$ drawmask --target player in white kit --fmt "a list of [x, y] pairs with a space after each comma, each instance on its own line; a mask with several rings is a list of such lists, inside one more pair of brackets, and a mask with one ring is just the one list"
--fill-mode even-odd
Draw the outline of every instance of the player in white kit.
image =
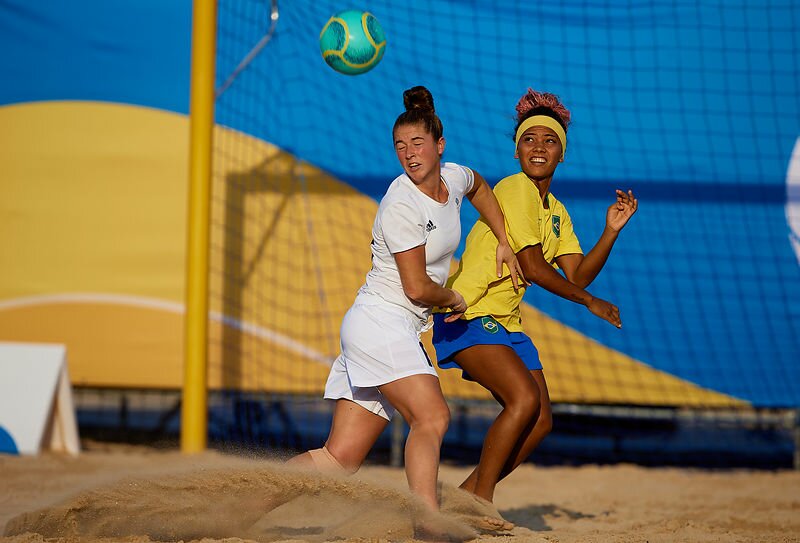
[[499, 240], [497, 255], [498, 278], [506, 265], [515, 283], [523, 276], [506, 236], [503, 215], [490, 187], [480, 175], [458, 164], [440, 162], [445, 145], [441, 122], [434, 112], [432, 95], [423, 87], [415, 87], [404, 92], [405, 111], [396, 121], [392, 132], [397, 158], [405, 171], [392, 182], [380, 204], [372, 230], [372, 268], [341, 324], [341, 353], [331, 368], [324, 397], [336, 401], [332, 426], [324, 447], [295, 456], [290, 462], [324, 471], [356, 472], [397, 409], [411, 428], [405, 446], [405, 465], [409, 486], [431, 510], [438, 510], [437, 487], [440, 446], [451, 417], [436, 372], [421, 343], [420, 334], [428, 328], [431, 308], [435, 306], [453, 309], [449, 317], [456, 320], [467, 308], [460, 293], [444, 287], [452, 257], [461, 238], [460, 209], [465, 197], [476, 207]]

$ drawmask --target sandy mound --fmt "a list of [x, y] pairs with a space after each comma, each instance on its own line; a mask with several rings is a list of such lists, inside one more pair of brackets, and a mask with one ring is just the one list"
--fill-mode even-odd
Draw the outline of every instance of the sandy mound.
[[[83, 454], [74, 458], [49, 453], [36, 457], [0, 456], [0, 529], [9, 531], [0, 543], [150, 543], [155, 540], [193, 540], [201, 543], [284, 542], [334, 540], [344, 543], [373, 543], [411, 539], [414, 523], [420, 507], [408, 491], [404, 470], [381, 465], [367, 465], [353, 478], [338, 479], [287, 470], [288, 466], [244, 453], [183, 455], [178, 451], [90, 442]], [[498, 486], [494, 505], [517, 527], [500, 537], [481, 532], [477, 539], [485, 543], [685, 543], [761, 542], [766, 543], [800, 543], [800, 471], [708, 470], [617, 466], [546, 467], [524, 464]], [[472, 471], [472, 466], [441, 465], [442, 515], [433, 518], [430, 524], [460, 531], [475, 526], [494, 509], [454, 488]]]
[[438, 535], [437, 539], [463, 541], [477, 536], [466, 521], [472, 511], [466, 503], [456, 505], [457, 515], [430, 514], [409, 492], [352, 478], [345, 479], [296, 470], [270, 462], [264, 462], [260, 468], [213, 469], [151, 479], [127, 479], [110, 486], [83, 492], [55, 506], [19, 515], [7, 522], [5, 535], [39, 534], [45, 538], [120, 538], [142, 536], [159, 541], [238, 538], [269, 542], [293, 539], [308, 541], [327, 541], [339, 539], [373, 539], [405, 540], [414, 538], [416, 527]]

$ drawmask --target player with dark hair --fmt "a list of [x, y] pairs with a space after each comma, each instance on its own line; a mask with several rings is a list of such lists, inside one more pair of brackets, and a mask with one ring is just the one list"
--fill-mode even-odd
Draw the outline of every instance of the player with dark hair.
[[521, 271], [507, 239], [502, 212], [490, 187], [478, 173], [458, 164], [440, 162], [445, 146], [441, 121], [435, 113], [432, 96], [425, 87], [415, 87], [404, 92], [405, 112], [398, 117], [393, 128], [394, 149], [404, 172], [391, 183], [379, 206], [372, 230], [372, 267], [341, 325], [341, 353], [331, 368], [324, 398], [337, 400], [331, 429], [324, 447], [291, 458], [290, 462], [326, 471], [356, 472], [397, 409], [411, 428], [405, 446], [405, 464], [409, 486], [431, 510], [438, 510], [437, 483], [441, 443], [451, 416], [441, 390], [437, 374], [420, 341], [420, 333], [428, 328], [431, 309], [436, 306], [450, 309], [449, 319], [457, 319], [468, 307], [459, 291], [444, 287], [453, 254], [461, 238], [460, 209], [465, 197], [480, 211], [495, 240], [495, 276], [509, 275], [515, 289]]
[[[461, 368], [465, 379], [474, 380], [491, 392], [503, 408], [487, 432], [478, 466], [461, 485], [462, 489], [491, 502], [496, 484], [525, 460], [550, 431], [552, 424], [550, 400], [537, 349], [522, 329], [520, 309], [524, 289], [514, 289], [508, 276], [497, 280], [489, 264], [497, 243], [482, 217], [470, 231], [459, 268], [446, 284], [464, 296], [468, 308], [460, 319], [452, 321], [445, 312], [435, 314], [433, 341], [441, 368]], [[494, 190], [506, 219], [509, 241], [522, 267], [525, 279], [557, 295], [585, 306], [592, 313], [617, 327], [622, 327], [618, 308], [605, 300], [595, 297], [585, 290], [602, 269], [621, 230], [636, 211], [639, 204], [632, 192], [616, 191], [616, 201], [607, 209], [605, 229], [594, 247], [584, 256], [565, 206], [550, 192], [554, 172], [565, 156], [570, 113], [555, 95], [529, 90], [518, 102], [515, 132], [516, 154], [522, 171], [499, 181]], [[555, 268], [563, 270], [563, 277]]]

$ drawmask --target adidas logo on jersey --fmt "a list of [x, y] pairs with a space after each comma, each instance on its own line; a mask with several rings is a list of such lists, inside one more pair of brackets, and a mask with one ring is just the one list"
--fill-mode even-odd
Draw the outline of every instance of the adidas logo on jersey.
[[436, 229], [436, 227], [431, 220], [429, 220], [425, 228], [427, 232], [431, 232], [432, 230]]

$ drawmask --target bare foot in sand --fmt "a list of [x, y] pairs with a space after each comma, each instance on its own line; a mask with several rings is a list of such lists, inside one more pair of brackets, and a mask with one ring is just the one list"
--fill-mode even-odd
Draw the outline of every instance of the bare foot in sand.
[[493, 533], [510, 531], [516, 526], [502, 517], [494, 504], [467, 491], [460, 488], [442, 485], [440, 489], [441, 501], [441, 509], [443, 513], [456, 517], [473, 528], [483, 532]]
[[473, 529], [461, 522], [453, 518], [438, 512], [430, 511], [420, 511], [415, 515], [414, 524], [414, 539], [430, 542], [455, 543], [462, 543], [469, 540], [475, 539], [478, 535]]

